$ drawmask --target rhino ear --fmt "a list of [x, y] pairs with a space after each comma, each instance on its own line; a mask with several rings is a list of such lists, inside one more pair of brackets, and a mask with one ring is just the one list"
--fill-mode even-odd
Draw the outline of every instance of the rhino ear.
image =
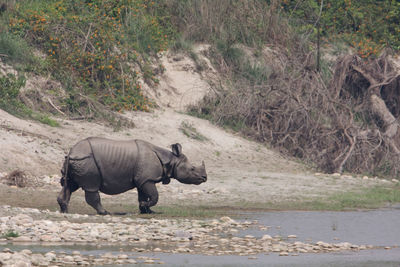
[[182, 154], [182, 146], [178, 143], [174, 144], [171, 145], [173, 154], [178, 157]]

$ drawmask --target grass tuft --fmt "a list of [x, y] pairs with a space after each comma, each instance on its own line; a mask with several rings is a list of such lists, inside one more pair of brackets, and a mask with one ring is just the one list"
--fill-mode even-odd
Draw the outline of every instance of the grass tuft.
[[39, 62], [39, 61], [32, 53], [32, 49], [29, 45], [25, 40], [18, 36], [5, 31], [1, 31], [0, 34], [0, 54], [2, 55], [1, 59], [8, 63], [13, 63], [18, 69], [22, 68], [24, 70], [31, 70], [35, 69]]
[[23, 76], [15, 77], [15, 75], [9, 74], [6, 76], [0, 77], [0, 108], [9, 113], [15, 116], [22, 118], [26, 118], [35, 120], [53, 127], [58, 127], [59, 123], [51, 118], [47, 115], [34, 111], [29, 108], [23, 103], [19, 100], [19, 92], [22, 87], [25, 86], [25, 79]]
[[[165, 206], [157, 206], [152, 208], [155, 212], [159, 212], [159, 214], [155, 214], [155, 216], [165, 217], [170, 218], [194, 218], [198, 219], [209, 218], [213, 218], [224, 215], [223, 214], [222, 210], [214, 209], [209, 207], [203, 206], [185, 206], [181, 205]], [[144, 216], [149, 216], [154, 217], [154, 214], [146, 215]]]
[[180, 125], [179, 129], [183, 134], [192, 139], [200, 141], [208, 141], [208, 138], [203, 135], [197, 131], [197, 129], [190, 123], [186, 121], [182, 121], [181, 125]]

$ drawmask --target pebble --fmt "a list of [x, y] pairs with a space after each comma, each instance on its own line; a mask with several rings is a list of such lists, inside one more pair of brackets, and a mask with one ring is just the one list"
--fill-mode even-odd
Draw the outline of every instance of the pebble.
[[263, 235], [261, 239], [262, 240], [271, 240], [272, 238], [270, 235], [266, 234], [267, 235]]

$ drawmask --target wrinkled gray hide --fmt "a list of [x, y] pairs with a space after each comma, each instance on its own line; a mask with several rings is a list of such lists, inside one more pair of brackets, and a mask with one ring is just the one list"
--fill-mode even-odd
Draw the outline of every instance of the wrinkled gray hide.
[[158, 193], [155, 184], [161, 182], [167, 185], [172, 177], [183, 183], [192, 184], [199, 184], [206, 181], [207, 177], [204, 163], [197, 167], [193, 166], [182, 152], [181, 144], [172, 144], [172, 151], [153, 145], [143, 140], [117, 141], [102, 138], [90, 137], [79, 142], [72, 148], [66, 157], [62, 171], [61, 183], [63, 187], [57, 199], [62, 212], [67, 212], [71, 193], [80, 188], [84, 190], [87, 203], [93, 207], [100, 215], [109, 213], [101, 206], [99, 191], [108, 194], [119, 194], [136, 187], [138, 191], [139, 206], [141, 213], [151, 213], [150, 207], [155, 205], [158, 200]]

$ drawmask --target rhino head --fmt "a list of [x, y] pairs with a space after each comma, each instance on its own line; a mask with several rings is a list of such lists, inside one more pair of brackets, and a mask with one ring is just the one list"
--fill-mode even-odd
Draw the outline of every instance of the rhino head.
[[207, 175], [204, 162], [203, 160], [202, 165], [198, 166], [194, 166], [182, 152], [182, 146], [178, 143], [172, 145], [172, 153], [175, 157], [172, 164], [172, 168], [173, 178], [177, 179], [179, 182], [187, 184], [194, 184], [198, 185], [207, 181]]

